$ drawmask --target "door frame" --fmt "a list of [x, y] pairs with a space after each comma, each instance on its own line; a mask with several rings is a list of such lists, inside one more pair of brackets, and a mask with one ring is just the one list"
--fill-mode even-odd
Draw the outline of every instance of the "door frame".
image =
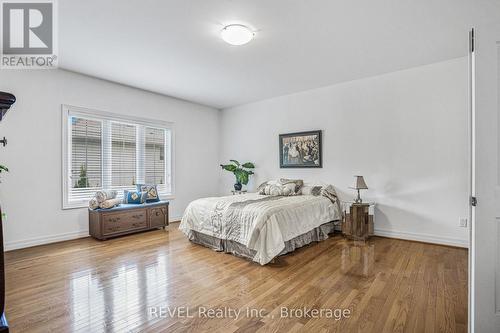
[[469, 240], [468, 263], [468, 331], [473, 333], [474, 309], [474, 282], [473, 284], [474, 278], [473, 269], [475, 266], [473, 253], [475, 244], [473, 240], [473, 227], [475, 224], [475, 205], [472, 204], [472, 198], [476, 198], [475, 179], [475, 152], [476, 137], [475, 134], [475, 50], [475, 40], [474, 42], [475, 29], [471, 28], [469, 32], [468, 47], [469, 47], [468, 54], [468, 138], [469, 142], [468, 151], [469, 161], [468, 190], [470, 200], [468, 204], [468, 211], [469, 223], [468, 234]]
[[500, 325], [500, 257], [498, 253], [500, 249], [500, 210], [499, 165], [498, 161], [499, 153], [499, 80], [500, 44], [500, 20], [484, 20], [477, 23], [474, 29], [474, 42], [471, 103], [472, 129], [471, 137], [472, 143], [471, 157], [472, 161], [471, 168], [472, 176], [471, 183], [477, 197], [477, 207], [471, 207], [471, 216], [469, 256], [469, 332], [497, 332]]

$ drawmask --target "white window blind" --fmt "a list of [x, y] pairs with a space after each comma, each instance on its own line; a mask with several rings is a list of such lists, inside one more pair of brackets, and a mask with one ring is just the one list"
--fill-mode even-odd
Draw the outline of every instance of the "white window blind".
[[86, 119], [78, 117], [70, 117], [71, 129], [71, 154], [70, 185], [69, 196], [75, 200], [81, 200], [87, 198], [90, 194], [102, 188], [102, 122], [96, 120]]
[[165, 174], [166, 176], [165, 163], [165, 140], [165, 131], [155, 128], [146, 127], [145, 132], [145, 182], [149, 184], [150, 183], [162, 185], [166, 184]]
[[63, 208], [84, 207], [97, 190], [106, 189], [118, 190], [119, 197], [123, 197], [123, 189], [135, 189], [137, 184], [156, 184], [161, 198], [171, 198], [172, 194], [171, 155], [172, 132], [167, 123], [158, 122], [161, 126], [148, 120], [122, 118], [118, 116], [86, 110], [82, 111], [75, 107], [63, 106], [63, 113], [65, 124], [63, 130], [65, 134], [63, 165], [64, 172], [63, 179]]
[[137, 169], [141, 167], [137, 165], [136, 160], [137, 151], [136, 147], [137, 133], [136, 126], [123, 123], [113, 122], [111, 124], [111, 164], [112, 187], [117, 188], [121, 187], [128, 188], [132, 188], [136, 185], [137, 175]]

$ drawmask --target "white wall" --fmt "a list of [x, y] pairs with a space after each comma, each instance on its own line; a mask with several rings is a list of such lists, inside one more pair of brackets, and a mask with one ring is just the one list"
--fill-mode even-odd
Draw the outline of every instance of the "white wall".
[[[10, 143], [4, 148], [0, 147], [0, 163], [8, 166], [12, 171], [1, 176], [0, 198], [6, 217], [4, 229], [7, 250], [16, 248], [88, 235], [87, 209], [61, 210], [61, 104], [69, 104], [117, 113], [174, 122], [176, 139], [175, 198], [171, 203], [171, 215], [173, 219], [179, 218], [190, 201], [200, 197], [229, 193], [234, 178], [218, 169], [219, 163], [230, 158], [256, 162], [257, 173], [249, 185], [253, 189], [256, 183], [283, 176], [334, 183], [343, 198], [353, 197], [353, 192], [348, 189], [353, 174], [363, 174], [370, 188], [361, 195], [367, 200], [377, 200], [376, 232], [383, 235], [457, 245], [467, 245], [467, 230], [458, 226], [458, 217], [467, 216], [467, 64], [465, 57], [435, 64], [267, 100], [221, 111], [61, 70], [3, 71], [0, 76], [0, 90], [14, 93], [19, 100], [0, 125], [0, 136], [6, 136]], [[323, 169], [280, 169], [278, 162], [278, 133], [323, 129]]]
[[[377, 201], [375, 221], [376, 234], [462, 246], [468, 245], [467, 229], [459, 227], [459, 217], [467, 217], [467, 58], [452, 60], [276, 98], [223, 110], [221, 122], [221, 160], [233, 159], [256, 162], [256, 175], [248, 187], [253, 188], [260, 182], [281, 177], [295, 177], [310, 181], [321, 181], [334, 184], [344, 199], [355, 194], [348, 188], [354, 174], [363, 174], [370, 189], [362, 194], [363, 198]], [[323, 169], [280, 169], [278, 158], [278, 135], [282, 133], [323, 129]], [[228, 193], [234, 181], [230, 174], [221, 173], [220, 193]]]
[[0, 77], [0, 90], [16, 94], [17, 102], [0, 124], [0, 136], [6, 136], [9, 142], [5, 148], [0, 148], [0, 164], [8, 165], [10, 172], [2, 175], [0, 187], [0, 198], [6, 217], [4, 228], [6, 248], [10, 249], [89, 235], [87, 209], [62, 210], [61, 159], [62, 145], [61, 104], [68, 104], [128, 115], [173, 122], [175, 127], [175, 197], [170, 206], [171, 221], [181, 216], [186, 205], [193, 199], [217, 193], [218, 175], [219, 110], [171, 98], [61, 70], [10, 71], [2, 70]]

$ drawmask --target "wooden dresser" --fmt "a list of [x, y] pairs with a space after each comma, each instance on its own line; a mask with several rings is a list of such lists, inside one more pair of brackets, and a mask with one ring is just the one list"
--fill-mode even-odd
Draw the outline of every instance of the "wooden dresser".
[[117, 207], [110, 209], [89, 210], [89, 232], [92, 237], [103, 240], [113, 237], [154, 229], [159, 228], [165, 228], [168, 224], [169, 216], [168, 212], [169, 202], [156, 202], [158, 203], [140, 204], [133, 205], [131, 204], [123, 204]]

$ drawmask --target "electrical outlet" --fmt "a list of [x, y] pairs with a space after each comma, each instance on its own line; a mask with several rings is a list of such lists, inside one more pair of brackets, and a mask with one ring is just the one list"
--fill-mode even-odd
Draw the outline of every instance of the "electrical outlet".
[[467, 227], [468, 221], [468, 219], [466, 218], [461, 217], [460, 219], [459, 217], [459, 226], [461, 227], [465, 227], [463, 228]]

